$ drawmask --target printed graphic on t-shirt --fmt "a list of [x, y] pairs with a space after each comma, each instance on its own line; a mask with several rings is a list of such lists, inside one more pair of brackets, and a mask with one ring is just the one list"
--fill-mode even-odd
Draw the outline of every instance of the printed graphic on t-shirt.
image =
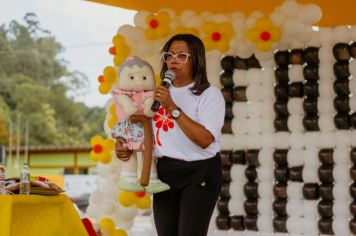
[[155, 144], [159, 145], [157, 146], [162, 146], [162, 143], [160, 142], [159, 133], [161, 128], [166, 132], [174, 127], [174, 124], [173, 119], [170, 112], [162, 107], [160, 107], [153, 118], [153, 120], [157, 129], [155, 137]]

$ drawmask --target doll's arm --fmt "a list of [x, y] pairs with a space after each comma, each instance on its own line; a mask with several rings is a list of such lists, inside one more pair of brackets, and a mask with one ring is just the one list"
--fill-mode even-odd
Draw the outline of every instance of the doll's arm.
[[155, 115], [155, 111], [154, 113], [151, 109], [151, 107], [154, 101], [153, 96], [151, 96], [147, 97], [144, 101], [143, 106], [143, 112], [145, 115], [146, 116], [151, 118], [152, 117]]
[[137, 112], [138, 108], [136, 102], [129, 97], [129, 96], [121, 94], [114, 96], [115, 101], [120, 105], [128, 117], [129, 116], [130, 116], [136, 112]]

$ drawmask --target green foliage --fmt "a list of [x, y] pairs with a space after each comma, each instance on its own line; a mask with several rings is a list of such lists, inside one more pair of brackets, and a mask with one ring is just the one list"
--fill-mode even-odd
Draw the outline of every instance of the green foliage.
[[[0, 25], [0, 143], [8, 144], [9, 129], [11, 120], [15, 131], [20, 128], [20, 135], [24, 137], [26, 121], [29, 123], [29, 145], [88, 145], [91, 137], [96, 134], [103, 135], [102, 125], [105, 117], [105, 109], [96, 107], [90, 109], [82, 103], [77, 103], [66, 94], [77, 94], [88, 89], [88, 79], [83, 73], [76, 71], [68, 71], [67, 62], [60, 58], [60, 54], [64, 49], [47, 30], [42, 29], [34, 14], [29, 13], [24, 18], [24, 24], [14, 21], [6, 25]], [[16, 127], [17, 116], [20, 118], [20, 127]]]

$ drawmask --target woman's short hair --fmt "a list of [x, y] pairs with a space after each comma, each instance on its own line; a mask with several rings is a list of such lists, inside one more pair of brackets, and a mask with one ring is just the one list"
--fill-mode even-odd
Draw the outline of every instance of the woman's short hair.
[[[190, 51], [191, 57], [192, 73], [192, 77], [195, 83], [191, 90], [193, 94], [198, 95], [202, 94], [210, 85], [207, 78], [206, 68], [206, 64], [205, 49], [203, 42], [196, 36], [192, 34], [176, 34], [168, 40], [160, 52], [167, 52], [171, 46], [174, 41], [184, 41], [187, 45]], [[167, 64], [162, 61], [163, 65], [160, 74], [162, 79], [167, 68]]]

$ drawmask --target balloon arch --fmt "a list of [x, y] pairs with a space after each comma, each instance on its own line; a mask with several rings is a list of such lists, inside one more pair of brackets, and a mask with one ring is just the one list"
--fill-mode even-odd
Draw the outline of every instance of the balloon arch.
[[[205, 8], [183, 10], [181, 0], [179, 5], [159, 9], [158, 3], [163, 1], [142, 1], [96, 0], [96, 2], [125, 7], [138, 10], [134, 18], [134, 25], [122, 25], [112, 40], [113, 44], [109, 51], [113, 58], [113, 65], [106, 67], [98, 78], [100, 93], [107, 94], [114, 88], [118, 79], [117, 69], [129, 55], [137, 55], [151, 64], [156, 74], [160, 71], [160, 49], [168, 38], [177, 33], [191, 33], [201, 37], [206, 47], [208, 76], [210, 83], [221, 88], [226, 102], [226, 112], [222, 138], [223, 186], [209, 232], [214, 235], [243, 231], [247, 234], [264, 233], [282, 233], [311, 235], [326, 234], [347, 235], [356, 234], [356, 167], [356, 95], [356, 39], [356, 25], [349, 25], [356, 22], [351, 1], [345, 1], [345, 5], [337, 6], [326, 1], [273, 1], [260, 9], [255, 0], [245, 4], [246, 11], [241, 12], [231, 1], [218, 2], [223, 8], [208, 8], [217, 2], [207, 1]], [[117, 121], [112, 99], [106, 105], [107, 112], [104, 128], [108, 137], [94, 136], [91, 141], [92, 148], [91, 159], [98, 161], [98, 190], [92, 193], [87, 213], [98, 221], [101, 228], [107, 235], [129, 235], [135, 216], [147, 212], [151, 203], [150, 196], [144, 193], [130, 193], [119, 190], [115, 184], [120, 172], [120, 163], [113, 155], [114, 144], [110, 137], [110, 130]]]

